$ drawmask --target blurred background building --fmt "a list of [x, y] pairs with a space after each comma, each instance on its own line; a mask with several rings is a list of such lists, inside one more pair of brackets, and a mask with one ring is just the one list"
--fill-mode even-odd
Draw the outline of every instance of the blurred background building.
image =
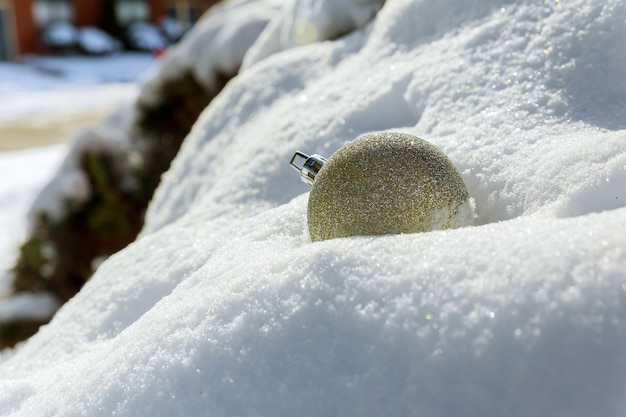
[[110, 52], [102, 39], [109, 37], [115, 41], [115, 48], [119, 49], [123, 48], [145, 50], [160, 49], [159, 41], [155, 38], [160, 35], [166, 43], [175, 42], [201, 15], [205, 11], [220, 0], [0, 0], [0, 60], [13, 60], [24, 54], [56, 52], [55, 53], [69, 52], [102, 53]]

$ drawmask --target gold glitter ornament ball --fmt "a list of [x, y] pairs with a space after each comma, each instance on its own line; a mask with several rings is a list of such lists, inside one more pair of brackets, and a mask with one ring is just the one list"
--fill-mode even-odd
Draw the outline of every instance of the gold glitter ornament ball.
[[375, 235], [423, 232], [472, 225], [474, 217], [469, 195], [460, 173], [443, 152], [423, 139], [408, 134], [396, 132], [366, 134], [347, 144], [334, 153], [321, 168], [313, 183], [308, 202], [308, 226], [311, 239], [315, 241], [358, 235]]

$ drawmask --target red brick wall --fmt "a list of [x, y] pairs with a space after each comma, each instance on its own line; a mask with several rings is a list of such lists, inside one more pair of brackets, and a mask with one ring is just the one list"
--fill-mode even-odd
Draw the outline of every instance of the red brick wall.
[[102, 26], [102, 0], [74, 0], [75, 23], [77, 27], [88, 26]]
[[37, 46], [38, 30], [36, 26], [32, 12], [32, 0], [11, 0], [15, 18], [15, 31], [17, 38], [17, 48], [16, 55], [29, 53], [33, 53], [37, 51]]
[[149, 0], [148, 2], [150, 6], [150, 20], [156, 24], [165, 14], [165, 0]]

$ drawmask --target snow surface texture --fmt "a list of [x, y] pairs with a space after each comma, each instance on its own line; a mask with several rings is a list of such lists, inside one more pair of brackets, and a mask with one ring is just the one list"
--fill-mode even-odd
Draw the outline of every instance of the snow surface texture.
[[[626, 408], [626, 241], [626, 86], [624, 82], [626, 39], [626, 1], [596, 1], [388, 0], [371, 23], [343, 38], [275, 52], [241, 72], [202, 114], [152, 202], [141, 239], [103, 263], [92, 280], [32, 340], [5, 356], [0, 366], [0, 414], [15, 416], [165, 416], [186, 415], [229, 416], [523, 416], [624, 417]], [[287, 164], [295, 150], [328, 155], [362, 133], [394, 129], [421, 136], [443, 150], [459, 169], [476, 204], [479, 226], [430, 233], [349, 238], [310, 243], [306, 229], [307, 190]], [[267, 27], [295, 24], [280, 13]], [[332, 21], [330, 6], [316, 14]]]

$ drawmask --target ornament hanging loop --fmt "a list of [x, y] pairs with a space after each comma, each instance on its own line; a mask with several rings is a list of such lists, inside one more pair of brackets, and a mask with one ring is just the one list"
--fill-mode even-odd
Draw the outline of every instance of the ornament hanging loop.
[[310, 156], [300, 152], [296, 152], [290, 162], [291, 166], [300, 173], [300, 177], [302, 181], [310, 186], [312, 186], [314, 180], [321, 168], [328, 159], [316, 154]]

